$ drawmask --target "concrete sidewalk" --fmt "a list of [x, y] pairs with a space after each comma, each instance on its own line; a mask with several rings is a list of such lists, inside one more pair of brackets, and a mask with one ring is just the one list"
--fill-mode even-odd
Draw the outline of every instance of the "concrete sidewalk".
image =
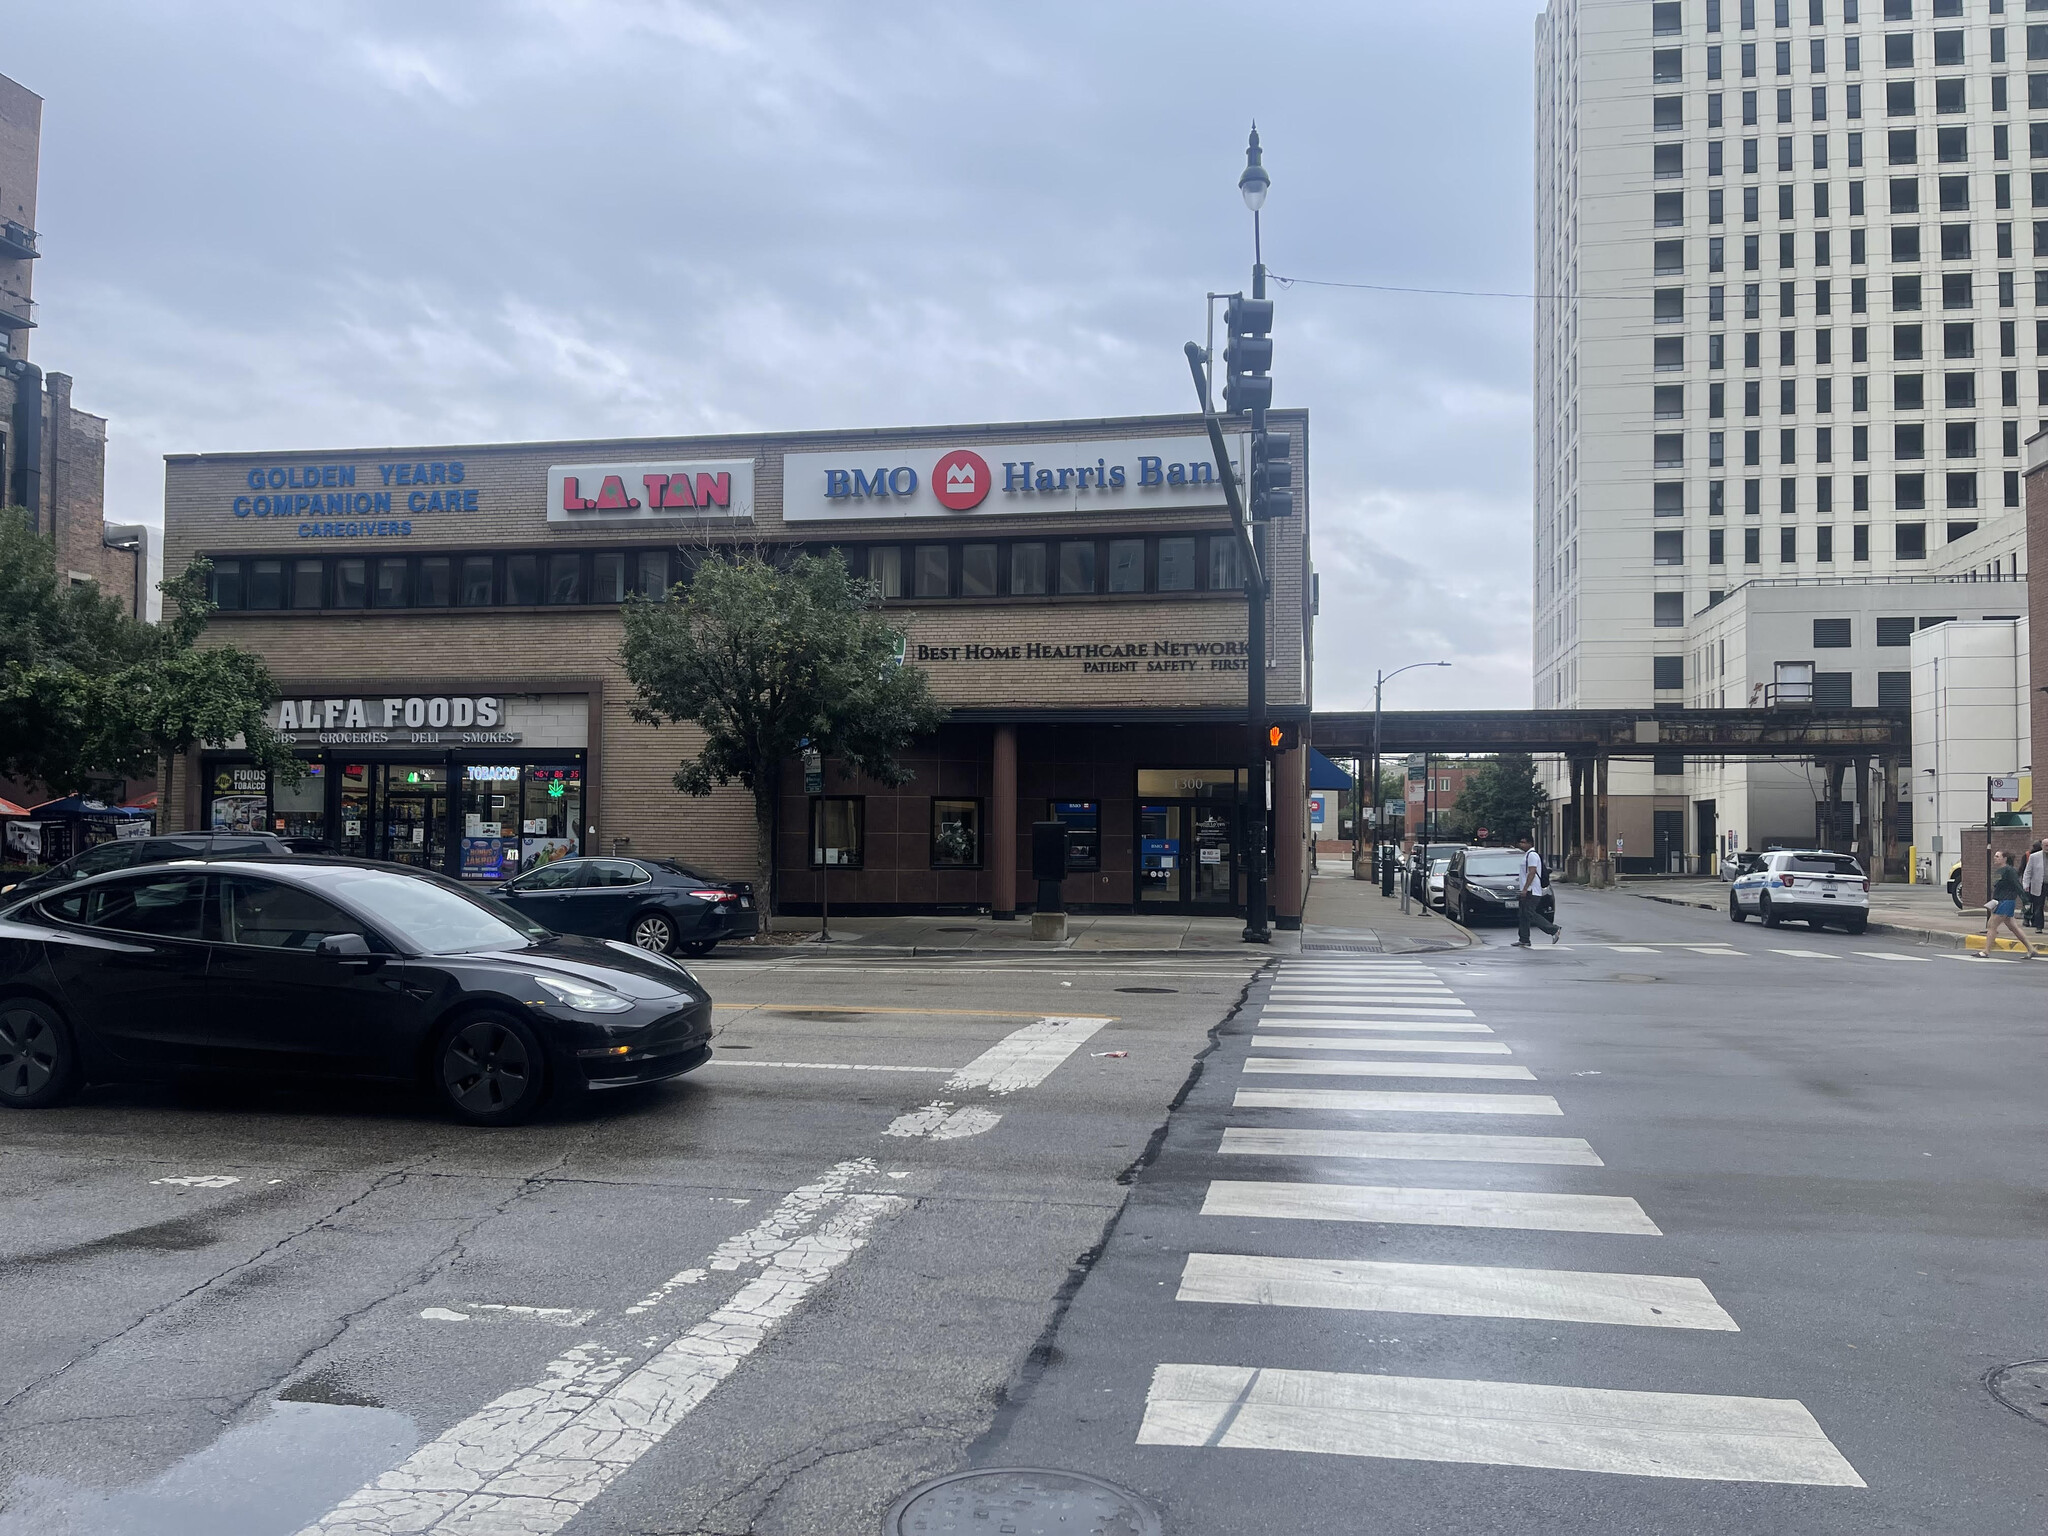
[[[1984, 916], [1981, 909], [1957, 910], [1943, 887], [1886, 883], [1871, 886], [1869, 932], [1962, 949], [1966, 936], [1984, 934]], [[1719, 880], [1684, 877], [1622, 877], [1617, 888], [1628, 894], [1669, 904], [1726, 912], [1730, 886]]]
[[[829, 945], [817, 940], [817, 918], [778, 918], [771, 924], [778, 936], [810, 932], [810, 940], [791, 947], [803, 953], [862, 953], [903, 957], [1030, 955], [1066, 952], [1101, 955], [1155, 955], [1169, 953], [1247, 953], [1241, 917], [1127, 914], [1070, 914], [1067, 939], [1058, 943], [1032, 940], [1029, 917], [1000, 922], [986, 915], [831, 918]], [[1268, 952], [1277, 956], [1333, 949], [1380, 953], [1419, 953], [1465, 947], [1471, 940], [1456, 924], [1418, 908], [1403, 917], [1397, 898], [1381, 898], [1375, 886], [1335, 873], [1314, 876], [1301, 930], [1274, 930]], [[736, 944], [724, 952], [735, 955], [746, 951]]]

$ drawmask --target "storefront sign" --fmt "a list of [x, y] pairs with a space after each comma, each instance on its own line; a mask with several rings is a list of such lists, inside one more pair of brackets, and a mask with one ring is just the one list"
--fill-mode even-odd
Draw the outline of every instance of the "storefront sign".
[[388, 695], [376, 697], [337, 697], [284, 699], [271, 706], [266, 717], [275, 730], [300, 741], [316, 740], [323, 745], [434, 744], [483, 745], [520, 743], [522, 733], [503, 729], [503, 709], [499, 696], [418, 696]]
[[477, 486], [464, 484], [468, 473], [462, 461], [441, 460], [416, 462], [298, 464], [251, 467], [243, 478], [247, 493], [233, 495], [231, 509], [235, 518], [294, 519], [299, 538], [409, 537], [413, 531], [413, 518], [448, 513], [475, 513], [484, 509]]
[[1246, 670], [1247, 643], [1242, 640], [1130, 640], [1103, 642], [1022, 642], [1003, 644], [917, 644], [909, 651], [910, 659], [922, 665], [951, 663], [983, 667], [1055, 668], [1089, 674], [1149, 674], [1203, 672], [1241, 672]]
[[[939, 449], [876, 449], [784, 455], [783, 516], [786, 521], [902, 519], [1037, 513], [1118, 512], [1224, 506], [1224, 496], [1207, 438], [1190, 436], [1153, 439], [995, 444]], [[1233, 468], [1241, 474], [1244, 438], [1229, 436]]]
[[753, 517], [754, 495], [752, 459], [705, 462], [617, 462], [551, 466], [548, 471], [547, 522], [553, 527], [706, 520], [747, 521]]

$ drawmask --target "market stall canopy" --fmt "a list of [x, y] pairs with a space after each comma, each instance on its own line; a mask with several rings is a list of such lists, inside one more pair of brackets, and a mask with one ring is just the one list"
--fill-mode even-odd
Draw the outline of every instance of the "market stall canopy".
[[102, 802], [77, 795], [72, 795], [42, 803], [23, 814], [46, 819], [60, 819], [90, 816], [105, 816], [119, 818], [147, 817], [153, 814], [150, 810], [130, 807], [110, 807]]
[[1353, 776], [1338, 766], [1322, 752], [1311, 746], [1309, 752], [1309, 790], [1350, 790], [1353, 786]]
[[24, 816], [29, 814], [28, 810], [5, 798], [0, 798], [0, 816]]

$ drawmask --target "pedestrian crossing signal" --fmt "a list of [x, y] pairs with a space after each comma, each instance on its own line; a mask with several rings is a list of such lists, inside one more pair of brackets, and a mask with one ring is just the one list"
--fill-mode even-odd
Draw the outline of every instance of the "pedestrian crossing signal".
[[1269, 755], [1282, 755], [1295, 749], [1299, 744], [1299, 727], [1291, 723], [1273, 723], [1266, 728], [1265, 745]]

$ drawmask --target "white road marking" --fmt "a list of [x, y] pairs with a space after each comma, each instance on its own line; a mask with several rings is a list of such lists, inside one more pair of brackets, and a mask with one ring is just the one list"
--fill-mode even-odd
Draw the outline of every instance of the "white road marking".
[[1512, 1055], [1511, 1047], [1494, 1040], [1447, 1040], [1378, 1038], [1366, 1036], [1339, 1036], [1311, 1037], [1284, 1035], [1255, 1034], [1250, 1042], [1253, 1047], [1314, 1050], [1338, 1050], [1343, 1049], [1391, 1052], [1436, 1052], [1444, 1054]]
[[960, 1069], [947, 1067], [768, 1060], [715, 1056], [703, 1065], [718, 1067], [765, 1068], [809, 1070], [927, 1074], [952, 1073]]
[[1721, 944], [1715, 945], [1689, 945], [1684, 947], [1693, 953], [1723, 957], [1746, 957], [1746, 952]]
[[935, 1101], [921, 1109], [898, 1117], [882, 1132], [886, 1136], [938, 1140], [958, 1139], [983, 1133], [993, 1128], [1001, 1119], [1001, 1114], [982, 1106], [956, 1107], [952, 1101]]
[[1427, 1315], [1526, 1319], [1722, 1331], [1740, 1331], [1699, 1279], [1673, 1276], [1190, 1253], [1176, 1298], [1183, 1301], [1392, 1312]]
[[902, 1197], [855, 1192], [852, 1185], [877, 1173], [871, 1160], [841, 1162], [816, 1183], [791, 1194], [758, 1227], [721, 1247], [720, 1253], [747, 1254], [719, 1268], [759, 1262], [763, 1270], [716, 1310], [629, 1373], [632, 1357], [594, 1345], [578, 1346], [550, 1364], [542, 1383], [508, 1393], [413, 1453], [399, 1466], [352, 1495], [298, 1536], [551, 1536], [667, 1435], [836, 1269], [864, 1245], [875, 1222], [911, 1203]]
[[1447, 1033], [1492, 1034], [1490, 1026], [1471, 1021], [1422, 1019], [1368, 1020], [1285, 1016], [1262, 1021], [1259, 1027], [1285, 1028], [1289, 1030], [1316, 1029], [1395, 1032], [1428, 1031]]
[[1552, 1096], [1531, 1094], [1500, 1095], [1441, 1092], [1410, 1092], [1349, 1090], [1279, 1089], [1238, 1089], [1232, 1103], [1237, 1108], [1292, 1109], [1367, 1112], [1528, 1115], [1561, 1116], [1563, 1112]]
[[1476, 1016], [1472, 1009], [1433, 1003], [1367, 1004], [1337, 1003], [1290, 1003], [1286, 1004], [1270, 1004], [1262, 1011], [1264, 1015], [1310, 1014], [1336, 1017], [1355, 1015], [1369, 1016], [1408, 1015], [1417, 1017], [1468, 1018]]
[[1883, 960], [1902, 961], [1917, 963], [1931, 963], [1929, 957], [1906, 955], [1893, 952], [1873, 952], [1857, 951], [1858, 956]]
[[492, 1303], [460, 1303], [460, 1310], [437, 1306], [423, 1309], [418, 1316], [427, 1320], [464, 1322], [474, 1320], [479, 1315], [545, 1323], [560, 1327], [579, 1328], [588, 1325], [597, 1314], [597, 1309], [554, 1308]]
[[1653, 954], [1657, 952], [1654, 947], [1639, 945], [1610, 945], [1609, 948], [1615, 952], [1626, 953]]
[[978, 1089], [993, 1094], [1006, 1094], [1039, 1085], [1082, 1045], [1111, 1020], [1106, 1016], [1047, 1016], [1013, 1032], [956, 1072], [944, 1087], [956, 1092]]
[[1343, 1221], [1599, 1233], [1613, 1235], [1658, 1236], [1663, 1235], [1633, 1198], [1534, 1191], [1501, 1191], [1291, 1182], [1212, 1180], [1201, 1215], [1328, 1221]]
[[1855, 1487], [1866, 1486], [1800, 1402], [1788, 1400], [1208, 1365], [1164, 1364], [1156, 1368], [1137, 1442], [1144, 1445], [1213, 1446], [1679, 1478]]
[[1218, 1152], [1242, 1155], [1493, 1162], [1605, 1166], [1586, 1141], [1578, 1138], [1526, 1137], [1478, 1134], [1382, 1132], [1275, 1128], [1226, 1127]]
[[466, 1322], [470, 1320], [468, 1314], [441, 1307], [427, 1307], [417, 1315], [424, 1320]]
[[1819, 952], [1795, 949], [1772, 949], [1772, 953], [1798, 958], [1831, 960], [1841, 958], [1841, 956], [1826, 952]]
[[1999, 959], [1987, 954], [1966, 954], [1960, 955], [1948, 954], [1942, 955], [1936, 958], [1981, 965], [1986, 963], [2006, 965], [2026, 962], [2014, 952], [2008, 952], [2014, 956], [2010, 959]]
[[1354, 1076], [1535, 1081], [1533, 1072], [1518, 1064], [1484, 1063], [1442, 1063], [1374, 1060], [1350, 1061], [1316, 1059], [1252, 1057], [1246, 1060], [1243, 1070], [1249, 1074], [1312, 1076]]
[[225, 1188], [241, 1181], [239, 1176], [215, 1174], [171, 1176], [151, 1180], [151, 1184], [197, 1188]]

